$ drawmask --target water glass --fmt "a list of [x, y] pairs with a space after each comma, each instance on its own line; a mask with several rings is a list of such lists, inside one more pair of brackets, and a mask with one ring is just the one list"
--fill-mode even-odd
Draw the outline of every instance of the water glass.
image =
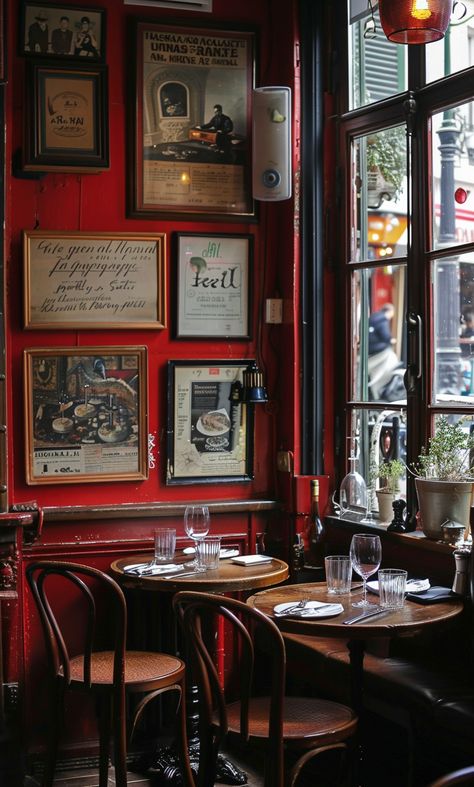
[[349, 593], [351, 588], [352, 567], [350, 557], [346, 555], [332, 555], [325, 557], [325, 569], [328, 594], [342, 594]]
[[209, 536], [201, 539], [197, 542], [197, 557], [200, 567], [207, 569], [205, 570], [217, 569], [219, 565], [219, 561], [221, 541], [221, 536]]
[[380, 606], [392, 609], [398, 609], [403, 607], [405, 599], [407, 576], [407, 570], [393, 569], [380, 569], [378, 575]]
[[154, 563], [162, 563], [171, 561], [174, 556], [176, 544], [176, 528], [159, 528], [154, 531]]

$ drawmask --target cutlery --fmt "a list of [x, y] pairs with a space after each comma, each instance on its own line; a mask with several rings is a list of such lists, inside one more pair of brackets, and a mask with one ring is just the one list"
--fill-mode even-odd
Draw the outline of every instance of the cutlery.
[[340, 611], [340, 604], [329, 604], [322, 607], [313, 607], [307, 608], [296, 606], [286, 610], [282, 610], [281, 612], [274, 612], [275, 617], [284, 616], [289, 614], [303, 617], [307, 616], [309, 617], [316, 616], [320, 613], [324, 613]]
[[292, 612], [296, 610], [300, 610], [304, 609], [309, 600], [308, 598], [303, 598], [298, 602], [285, 609], [275, 613], [277, 615], [285, 615]]
[[[192, 571], [188, 572], [175, 572], [176, 576], [180, 578], [188, 577], [191, 576], [202, 573], [206, 573], [205, 572], [199, 571]], [[173, 579], [175, 575], [166, 575], [165, 574], [164, 579]]]
[[347, 625], [350, 625], [355, 623], [364, 621], [366, 619], [391, 611], [390, 609], [378, 607], [374, 610], [369, 612], [365, 612], [344, 620], [343, 623]]

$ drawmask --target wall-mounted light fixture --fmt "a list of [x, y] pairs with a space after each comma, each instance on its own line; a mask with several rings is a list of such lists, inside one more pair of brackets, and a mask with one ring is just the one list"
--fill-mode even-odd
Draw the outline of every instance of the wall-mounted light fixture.
[[256, 363], [253, 363], [251, 367], [243, 371], [242, 401], [249, 404], [256, 404], [268, 402], [268, 397], [264, 382], [263, 374], [258, 367]]
[[443, 38], [449, 23], [453, 7], [453, 0], [379, 0], [379, 13], [381, 25], [386, 37], [393, 42], [403, 44], [427, 44]]

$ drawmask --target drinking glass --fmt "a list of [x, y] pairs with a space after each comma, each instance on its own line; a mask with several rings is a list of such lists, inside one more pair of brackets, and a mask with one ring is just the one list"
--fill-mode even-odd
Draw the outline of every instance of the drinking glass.
[[361, 601], [355, 602], [352, 605], [356, 607], [369, 607], [374, 605], [367, 601], [367, 596], [366, 583], [368, 578], [378, 570], [381, 562], [381, 542], [379, 536], [364, 534], [355, 534], [352, 538], [350, 548], [350, 556], [353, 569], [362, 577], [363, 583], [363, 597]]
[[210, 525], [210, 518], [208, 506], [202, 505], [188, 505], [185, 510], [184, 517], [184, 526], [186, 534], [194, 541], [195, 547], [195, 559], [185, 564], [197, 570], [205, 570], [201, 565], [198, 556], [198, 542], [208, 534]]

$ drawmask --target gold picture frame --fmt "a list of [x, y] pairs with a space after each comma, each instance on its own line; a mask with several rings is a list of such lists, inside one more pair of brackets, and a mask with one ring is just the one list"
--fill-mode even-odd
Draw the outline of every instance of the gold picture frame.
[[147, 424], [147, 351], [145, 346], [130, 346], [110, 347], [95, 347], [29, 348], [24, 350], [24, 409], [26, 436], [26, 482], [30, 485], [144, 480], [148, 477]]
[[23, 306], [25, 329], [162, 329], [166, 327], [166, 235], [162, 233], [99, 233], [32, 230], [23, 232], [24, 293]]

